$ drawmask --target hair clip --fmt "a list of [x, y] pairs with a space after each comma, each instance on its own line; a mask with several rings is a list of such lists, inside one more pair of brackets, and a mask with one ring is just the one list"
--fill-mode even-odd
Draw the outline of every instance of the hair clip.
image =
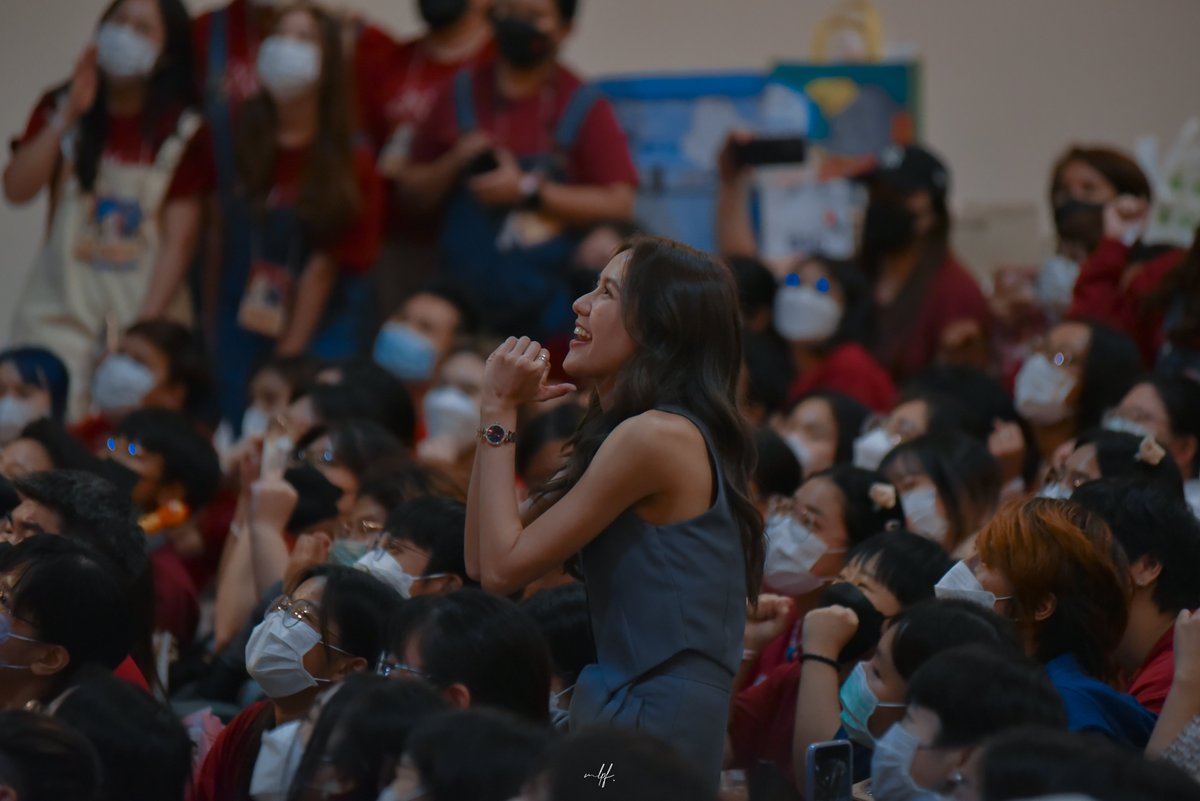
[[897, 493], [895, 487], [890, 484], [880, 482], [872, 485], [869, 490], [869, 497], [874, 505], [875, 510], [890, 510], [895, 508], [897, 501]]
[[1136, 456], [1137, 461], [1156, 467], [1160, 464], [1166, 453], [1163, 447], [1151, 437], [1147, 436], [1142, 439]]

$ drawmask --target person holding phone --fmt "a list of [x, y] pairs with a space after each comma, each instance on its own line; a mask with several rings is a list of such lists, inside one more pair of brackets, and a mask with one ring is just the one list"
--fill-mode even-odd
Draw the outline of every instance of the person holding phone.
[[727, 267], [709, 256], [670, 240], [645, 238], [632, 241], [603, 269], [598, 287], [574, 302], [577, 323], [564, 368], [570, 376], [593, 384], [590, 407], [570, 446], [570, 458], [556, 480], [522, 510], [516, 501], [515, 433], [520, 406], [563, 396], [574, 387], [547, 383], [549, 355], [536, 340], [511, 338], [492, 354], [485, 369], [480, 437], [468, 494], [466, 557], [468, 574], [492, 592], [511, 594], [579, 554], [598, 660], [581, 671], [569, 710], [572, 730], [606, 722], [645, 730], [669, 742], [716, 786], [721, 768], [731, 688], [741, 655], [745, 602], [758, 597], [764, 552], [763, 519], [748, 495], [754, 438], [737, 411], [736, 387], [741, 357], [741, 327], [733, 278]]

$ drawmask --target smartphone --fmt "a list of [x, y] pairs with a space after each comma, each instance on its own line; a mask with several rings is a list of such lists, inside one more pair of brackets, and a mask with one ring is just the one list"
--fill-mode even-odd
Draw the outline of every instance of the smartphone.
[[835, 740], [809, 745], [806, 756], [807, 790], [806, 797], [807, 801], [852, 801], [853, 793], [852, 746], [849, 740]]
[[744, 167], [803, 163], [806, 157], [807, 141], [802, 137], [765, 137], [734, 145], [732, 155], [737, 164]]
[[288, 435], [282, 420], [278, 418], [272, 420], [263, 442], [260, 470], [260, 479], [277, 480], [282, 479], [294, 446], [293, 441]]
[[499, 161], [494, 151], [488, 150], [478, 155], [467, 164], [466, 173], [472, 176], [476, 176], [489, 173], [499, 168]]

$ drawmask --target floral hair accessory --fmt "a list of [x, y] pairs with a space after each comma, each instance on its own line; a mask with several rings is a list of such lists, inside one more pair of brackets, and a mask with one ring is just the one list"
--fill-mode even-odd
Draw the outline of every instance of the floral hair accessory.
[[889, 510], [894, 509], [897, 503], [897, 492], [894, 486], [890, 484], [880, 482], [872, 485], [869, 490], [869, 497], [873, 504], [876, 510]]
[[1160, 464], [1166, 453], [1163, 447], [1151, 437], [1147, 436], [1141, 440], [1136, 458], [1137, 461], [1156, 467]]

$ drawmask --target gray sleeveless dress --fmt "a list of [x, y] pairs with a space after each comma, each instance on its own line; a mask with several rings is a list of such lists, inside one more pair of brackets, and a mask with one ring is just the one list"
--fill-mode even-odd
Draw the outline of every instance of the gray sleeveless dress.
[[672, 407], [659, 410], [688, 418], [703, 434], [716, 480], [716, 500], [707, 512], [688, 521], [659, 527], [646, 522], [628, 509], [583, 550], [581, 558], [598, 663], [587, 666], [577, 679], [570, 710], [571, 730], [602, 723], [639, 728], [668, 742], [717, 785], [721, 768], [732, 683], [741, 658], [746, 602], [745, 563], [739, 531], [730, 506], [724, 475], [708, 430], [687, 411]]

